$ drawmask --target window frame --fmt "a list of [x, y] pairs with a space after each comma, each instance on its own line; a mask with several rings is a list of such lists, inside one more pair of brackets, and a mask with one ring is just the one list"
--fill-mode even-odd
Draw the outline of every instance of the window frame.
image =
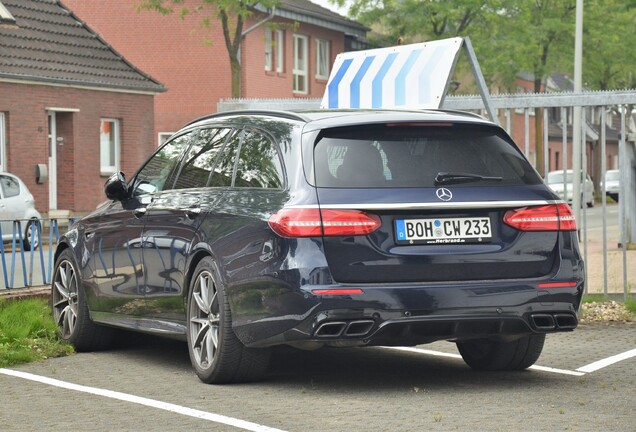
[[274, 61], [273, 56], [274, 52], [273, 41], [274, 32], [269, 28], [265, 28], [265, 36], [264, 34], [265, 42], [265, 63], [264, 68], [266, 72], [271, 72], [273, 68]]
[[276, 72], [279, 73], [284, 73], [285, 69], [284, 67], [285, 51], [285, 31], [281, 29], [276, 30], [275, 52], [275, 56]]
[[[308, 36], [297, 34], [293, 34], [293, 66], [292, 70], [293, 94], [301, 94], [305, 95], [309, 93], [309, 78], [308, 80], [309, 72], [309, 46], [308, 48], [309, 40]], [[298, 55], [299, 51], [299, 48], [302, 48], [302, 56], [304, 60], [300, 65], [300, 59]], [[300, 84], [301, 81], [305, 84], [302, 90]], [[299, 47], [299, 41], [302, 41], [302, 47]]]
[[8, 171], [5, 165], [5, 149], [6, 143], [5, 145], [6, 130], [5, 113], [0, 111], [0, 172]]
[[[328, 80], [330, 72], [330, 40], [324, 39], [316, 38], [316, 71], [315, 78], [321, 80]], [[324, 57], [325, 58], [321, 59], [321, 52], [324, 51]], [[321, 69], [325, 69], [322, 72], [321, 71]]]
[[[121, 128], [119, 119], [111, 118], [100, 118], [100, 131], [99, 148], [100, 174], [103, 176], [109, 176], [118, 171], [120, 166], [120, 148], [121, 146], [120, 139]], [[113, 137], [112, 144], [114, 148], [112, 151], [114, 154], [114, 161], [108, 160], [115, 165], [106, 165], [104, 159], [104, 153], [102, 137], [102, 129], [105, 122], [111, 123], [113, 125], [113, 129], [111, 133]], [[111, 143], [109, 140], [109, 158], [112, 150], [110, 148]]]
[[175, 132], [159, 132], [157, 135], [157, 148], [158, 148], [165, 144], [174, 133]]

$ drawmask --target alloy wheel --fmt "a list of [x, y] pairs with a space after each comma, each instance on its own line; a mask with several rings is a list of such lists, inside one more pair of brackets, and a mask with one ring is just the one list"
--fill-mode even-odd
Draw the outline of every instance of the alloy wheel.
[[77, 279], [74, 268], [71, 262], [67, 260], [63, 260], [58, 265], [54, 276], [53, 283], [52, 303], [53, 303], [54, 318], [60, 330], [61, 338], [68, 339], [73, 335], [77, 321], [78, 311], [78, 288]]
[[194, 359], [200, 368], [207, 369], [211, 367], [216, 356], [219, 346], [220, 320], [220, 314], [217, 288], [212, 275], [209, 271], [203, 270], [197, 277], [196, 284], [193, 290], [189, 306], [189, 314], [190, 318], [189, 327], [190, 335], [192, 343], [192, 351]]

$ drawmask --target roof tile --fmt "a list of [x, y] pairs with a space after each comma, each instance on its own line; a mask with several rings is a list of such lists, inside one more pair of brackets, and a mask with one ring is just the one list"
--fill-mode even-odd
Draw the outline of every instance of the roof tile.
[[15, 26], [0, 26], [0, 79], [5, 78], [30, 81], [39, 81], [74, 85], [138, 91], [161, 92], [167, 90], [162, 84], [132, 65], [68, 10], [57, 0], [0, 0], [16, 20]]

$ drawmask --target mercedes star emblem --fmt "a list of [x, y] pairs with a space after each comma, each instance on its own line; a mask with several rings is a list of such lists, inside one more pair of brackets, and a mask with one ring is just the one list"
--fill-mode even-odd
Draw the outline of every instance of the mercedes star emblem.
[[443, 201], [449, 201], [452, 199], [452, 195], [451, 191], [445, 188], [440, 188], [436, 190], [436, 194], [439, 199]]

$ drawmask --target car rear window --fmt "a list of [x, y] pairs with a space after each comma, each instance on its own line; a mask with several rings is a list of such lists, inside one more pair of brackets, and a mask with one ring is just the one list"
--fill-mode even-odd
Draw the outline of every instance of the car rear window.
[[499, 178], [459, 184], [455, 186], [540, 184], [542, 180], [525, 159], [514, 143], [507, 138], [500, 128], [489, 126], [453, 124], [433, 125], [424, 123], [409, 125], [371, 125], [330, 129], [323, 131], [314, 148], [315, 179], [317, 187], [331, 187], [340, 188], [363, 187], [379, 188], [390, 187], [436, 187], [434, 180], [438, 173], [460, 173]]

